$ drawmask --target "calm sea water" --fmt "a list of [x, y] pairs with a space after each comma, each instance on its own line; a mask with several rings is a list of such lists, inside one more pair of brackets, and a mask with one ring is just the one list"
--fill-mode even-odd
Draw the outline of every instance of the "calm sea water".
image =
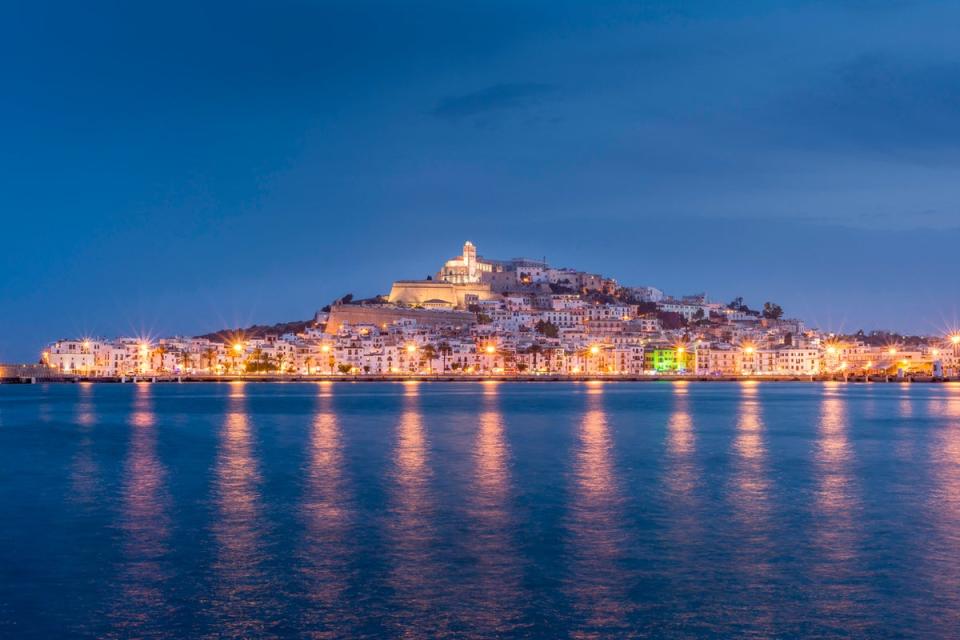
[[0, 637], [373, 637], [694, 637], [747, 636], [956, 637], [960, 629], [960, 385], [919, 385], [610, 383], [606, 384], [247, 384], [0, 386]]

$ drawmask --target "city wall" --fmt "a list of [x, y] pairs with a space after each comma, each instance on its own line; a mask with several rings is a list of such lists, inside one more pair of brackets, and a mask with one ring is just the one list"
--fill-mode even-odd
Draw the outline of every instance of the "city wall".
[[467, 326], [475, 323], [476, 319], [473, 313], [462, 311], [411, 309], [381, 306], [365, 305], [335, 305], [331, 309], [325, 332], [331, 334], [336, 334], [342, 324], [355, 325], [359, 324], [374, 325], [380, 327], [399, 320], [414, 320], [420, 325], [430, 326], [441, 325], [458, 325]]

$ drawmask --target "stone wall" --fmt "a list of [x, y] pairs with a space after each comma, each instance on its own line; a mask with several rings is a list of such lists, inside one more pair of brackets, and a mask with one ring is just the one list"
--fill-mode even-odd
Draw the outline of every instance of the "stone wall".
[[417, 324], [430, 326], [443, 325], [459, 325], [464, 326], [476, 323], [476, 319], [473, 313], [462, 311], [444, 311], [417, 309], [408, 309], [388, 306], [366, 305], [334, 305], [331, 309], [326, 327], [326, 334], [336, 334], [342, 324], [354, 325], [363, 324], [381, 326], [400, 320], [416, 320]]
[[431, 300], [440, 300], [462, 308], [466, 306], [465, 299], [467, 295], [474, 295], [480, 300], [486, 300], [496, 298], [497, 294], [493, 292], [488, 284], [455, 284], [436, 281], [422, 280], [424, 281], [394, 281], [388, 300], [393, 303], [401, 303], [409, 305], [422, 304]]

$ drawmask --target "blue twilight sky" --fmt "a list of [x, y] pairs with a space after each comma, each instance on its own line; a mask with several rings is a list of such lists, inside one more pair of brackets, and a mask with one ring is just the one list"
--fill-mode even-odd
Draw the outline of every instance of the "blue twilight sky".
[[8, 0], [0, 5], [0, 361], [33, 360], [46, 341], [76, 335], [201, 333], [227, 326], [305, 318], [338, 295], [387, 293], [391, 279], [431, 274], [469, 238], [489, 257], [533, 256], [612, 275], [625, 284], [650, 284], [678, 294], [703, 291], [724, 302], [741, 294], [753, 305], [771, 299], [820, 328], [852, 331], [862, 327], [933, 333], [957, 323], [960, 289], [960, 6], [954, 1], [867, 0], [563, 2], [410, 2], [53, 2]]

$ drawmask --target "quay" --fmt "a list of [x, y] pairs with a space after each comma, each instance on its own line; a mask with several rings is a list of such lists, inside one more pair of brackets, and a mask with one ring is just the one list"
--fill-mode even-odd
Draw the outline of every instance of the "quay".
[[713, 376], [673, 374], [628, 375], [620, 374], [494, 374], [490, 375], [410, 374], [321, 375], [287, 374], [204, 375], [148, 374], [133, 376], [94, 376], [71, 375], [49, 370], [45, 372], [28, 371], [29, 375], [11, 375], [9, 370], [0, 368], [0, 384], [83, 383], [117, 384], [134, 383], [230, 383], [234, 382], [269, 383], [319, 382], [342, 383], [407, 382], [525, 382], [538, 383], [561, 382], [742, 382], [792, 382], [901, 383], [941, 383], [960, 382], [960, 377], [939, 377], [924, 375], [887, 376], [883, 375], [815, 375], [811, 376], [765, 375], [742, 376], [728, 375]]

